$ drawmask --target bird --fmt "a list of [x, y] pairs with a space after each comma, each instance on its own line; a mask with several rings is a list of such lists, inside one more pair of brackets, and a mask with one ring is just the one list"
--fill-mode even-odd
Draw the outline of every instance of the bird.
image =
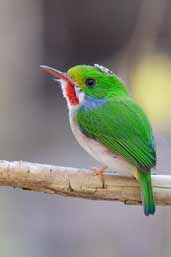
[[95, 63], [94, 65], [77, 65], [72, 67], [66, 72], [62, 72], [54, 68], [44, 65], [40, 65], [41, 69], [49, 73], [59, 80], [63, 94], [66, 99], [68, 110], [71, 129], [77, 141], [89, 154], [103, 165], [99, 171], [102, 176], [107, 168], [116, 171], [122, 175], [134, 176], [139, 182], [142, 200], [144, 208], [144, 214], [147, 216], [155, 214], [155, 203], [151, 177], [151, 170], [156, 164], [156, 146], [152, 128], [150, 122], [142, 108], [140, 106], [129, 93], [123, 81], [117, 75], [107, 68]]

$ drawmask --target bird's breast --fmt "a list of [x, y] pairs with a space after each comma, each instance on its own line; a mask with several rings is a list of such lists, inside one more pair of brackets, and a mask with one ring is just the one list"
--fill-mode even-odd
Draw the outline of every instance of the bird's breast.
[[104, 165], [113, 170], [122, 174], [122, 175], [126, 175], [130, 176], [133, 175], [129, 172], [133, 170], [133, 166], [122, 158], [100, 143], [95, 140], [90, 138], [83, 133], [82, 132], [79, 127], [77, 123], [76, 115], [77, 113], [77, 109], [71, 108], [69, 111], [70, 126], [75, 137], [78, 142], [92, 157]]

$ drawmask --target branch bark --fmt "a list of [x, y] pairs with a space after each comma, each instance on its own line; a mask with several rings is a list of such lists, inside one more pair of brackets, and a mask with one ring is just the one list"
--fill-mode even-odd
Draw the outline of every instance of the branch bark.
[[[62, 167], [42, 164], [18, 161], [11, 162], [7, 161], [0, 161], [0, 186], [9, 186], [37, 192], [43, 192], [51, 194], [55, 194], [68, 196], [99, 200], [112, 200], [124, 202], [126, 204], [141, 204], [140, 192], [138, 183], [134, 177], [125, 177], [117, 175], [105, 175], [103, 178], [96, 175], [92, 171], [85, 169]], [[171, 176], [165, 175], [153, 175], [152, 179], [156, 204], [161, 205], [171, 205]]]

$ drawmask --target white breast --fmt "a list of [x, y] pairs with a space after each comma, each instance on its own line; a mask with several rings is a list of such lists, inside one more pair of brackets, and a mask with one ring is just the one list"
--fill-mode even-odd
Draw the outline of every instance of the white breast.
[[69, 115], [71, 128], [74, 135], [77, 140], [82, 147], [94, 158], [110, 169], [119, 173], [122, 175], [130, 175], [130, 177], [135, 169], [134, 166], [129, 163], [121, 157], [115, 154], [110, 150], [104, 146], [93, 139], [88, 138], [88, 137], [81, 132], [77, 124], [76, 120], [76, 116], [77, 108], [79, 107], [73, 107], [69, 108]]

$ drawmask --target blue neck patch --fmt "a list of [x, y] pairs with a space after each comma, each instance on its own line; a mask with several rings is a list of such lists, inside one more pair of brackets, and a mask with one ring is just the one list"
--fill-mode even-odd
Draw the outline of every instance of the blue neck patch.
[[99, 99], [91, 97], [87, 95], [85, 95], [84, 100], [84, 101], [81, 107], [85, 110], [91, 110], [99, 107], [106, 103], [108, 100], [106, 99]]

